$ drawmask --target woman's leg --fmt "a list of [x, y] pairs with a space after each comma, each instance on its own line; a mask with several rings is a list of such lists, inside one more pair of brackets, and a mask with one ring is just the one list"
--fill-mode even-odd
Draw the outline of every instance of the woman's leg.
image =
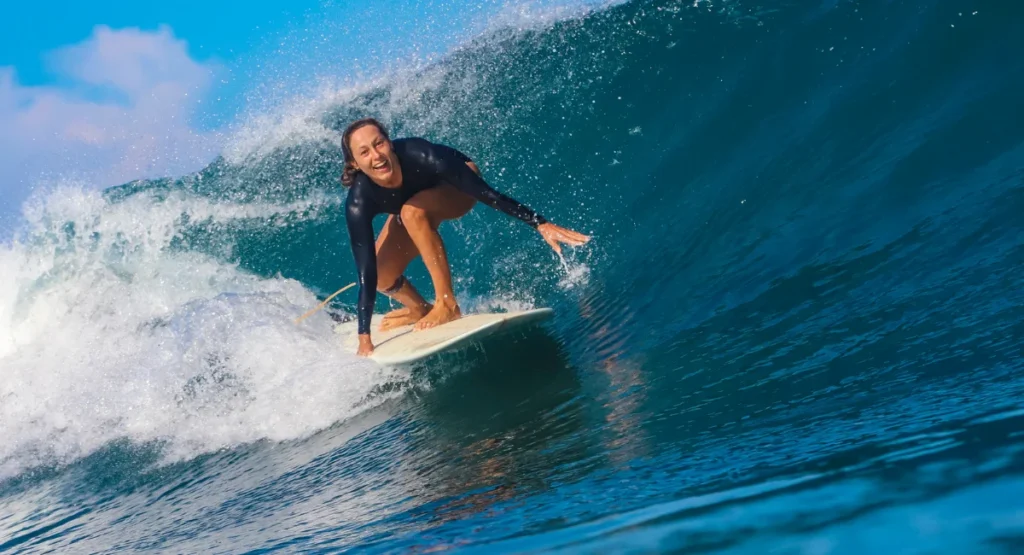
[[378, 284], [378, 291], [403, 304], [403, 308], [391, 311], [384, 316], [381, 323], [381, 331], [414, 323], [427, 314], [431, 307], [408, 281], [402, 276], [408, 265], [419, 253], [408, 233], [395, 216], [390, 215], [376, 241]]
[[426, 315], [416, 322], [416, 329], [423, 329], [442, 324], [460, 317], [461, 313], [453, 292], [450, 269], [443, 243], [437, 230], [442, 221], [460, 218], [470, 211], [476, 200], [450, 185], [442, 185], [421, 192], [412, 197], [402, 208], [401, 217], [405, 230], [423, 259], [433, 282], [435, 293], [434, 305]]

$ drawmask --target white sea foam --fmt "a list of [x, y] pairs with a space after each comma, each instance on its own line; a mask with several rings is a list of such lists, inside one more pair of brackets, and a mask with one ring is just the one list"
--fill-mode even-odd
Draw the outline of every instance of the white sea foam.
[[564, 273], [558, 283], [561, 288], [567, 290], [581, 287], [588, 284], [591, 270], [589, 265], [583, 262], [578, 262], [574, 260], [567, 261], [563, 255], [558, 256]]
[[296, 326], [292, 320], [317, 303], [315, 296], [295, 280], [260, 278], [209, 256], [167, 249], [181, 228], [182, 217], [227, 225], [247, 218], [308, 217], [316, 203], [231, 205], [177, 195], [166, 201], [141, 193], [119, 203], [108, 203], [98, 193], [67, 185], [34, 202], [26, 212], [30, 230], [11, 246], [0, 248], [0, 433], [0, 479], [18, 473], [27, 466], [65, 462], [84, 456], [121, 437], [137, 442], [164, 441], [169, 458], [179, 458], [261, 439], [280, 440], [302, 437], [350, 415], [373, 386], [395, 377], [341, 348], [329, 317], [321, 313]]

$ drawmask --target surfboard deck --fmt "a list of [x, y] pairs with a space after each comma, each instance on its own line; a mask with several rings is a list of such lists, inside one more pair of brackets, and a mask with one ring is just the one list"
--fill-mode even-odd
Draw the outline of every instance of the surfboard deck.
[[[548, 307], [529, 310], [500, 313], [488, 313], [468, 314], [452, 322], [424, 330], [414, 331], [412, 325], [382, 332], [378, 329], [383, 315], [375, 314], [371, 321], [371, 333], [376, 348], [369, 358], [382, 365], [397, 365], [415, 362], [444, 351], [452, 350], [494, 334], [547, 319], [555, 312]], [[337, 325], [334, 332], [344, 336], [343, 345], [353, 351], [358, 347], [357, 321], [351, 321]]]

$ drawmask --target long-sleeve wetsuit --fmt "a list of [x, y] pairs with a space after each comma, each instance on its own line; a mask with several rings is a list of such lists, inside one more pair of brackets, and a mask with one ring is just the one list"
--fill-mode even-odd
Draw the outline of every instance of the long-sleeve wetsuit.
[[380, 213], [399, 214], [403, 205], [418, 192], [446, 183], [482, 202], [520, 220], [535, 228], [547, 221], [543, 217], [526, 206], [496, 191], [465, 164], [471, 159], [453, 148], [418, 138], [392, 140], [392, 146], [400, 164], [403, 182], [399, 188], [388, 188], [379, 186], [363, 173], [359, 173], [352, 184], [346, 202], [346, 217], [352, 250], [358, 271], [359, 294], [358, 301], [358, 334], [368, 334], [376, 296], [377, 284], [377, 264], [372, 219]]

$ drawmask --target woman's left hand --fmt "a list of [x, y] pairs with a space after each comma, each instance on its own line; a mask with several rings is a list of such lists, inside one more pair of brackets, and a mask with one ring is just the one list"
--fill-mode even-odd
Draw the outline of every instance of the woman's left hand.
[[537, 229], [540, 233], [545, 241], [556, 253], [561, 254], [560, 242], [566, 244], [573, 246], [579, 246], [588, 242], [591, 237], [579, 233], [556, 225], [551, 223], [545, 223], [538, 226]]

